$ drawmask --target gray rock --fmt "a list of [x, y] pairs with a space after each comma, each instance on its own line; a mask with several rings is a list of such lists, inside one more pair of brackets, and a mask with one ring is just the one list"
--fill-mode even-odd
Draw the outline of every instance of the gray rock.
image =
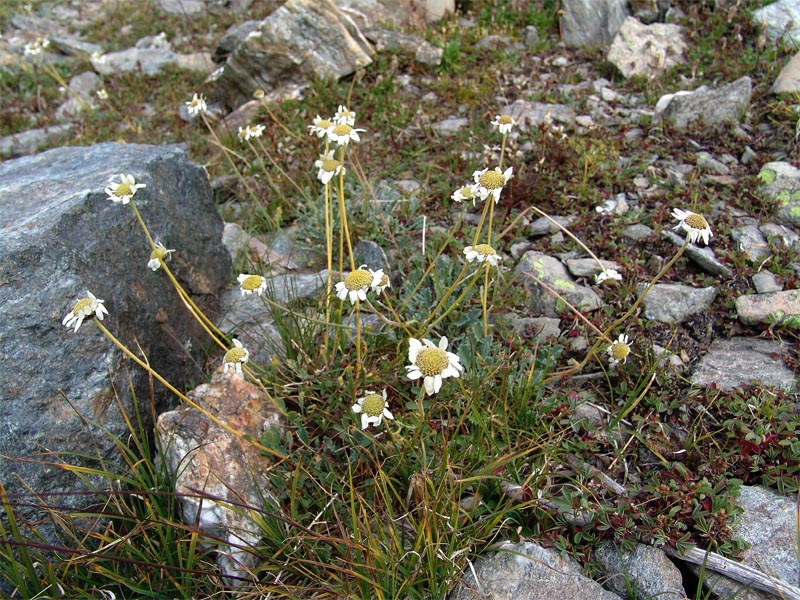
[[623, 552], [611, 542], [605, 542], [596, 549], [595, 558], [604, 570], [607, 577], [606, 586], [623, 598], [629, 598], [628, 589], [634, 592], [633, 598], [657, 598], [661, 600], [682, 600], [687, 597], [682, 585], [682, 575], [678, 568], [674, 565], [663, 551], [653, 546], [637, 544], [632, 552]]
[[218, 41], [212, 55], [212, 60], [216, 63], [222, 63], [246, 37], [259, 28], [261, 21], [255, 20], [250, 20], [231, 26], [226, 32]]
[[535, 47], [539, 43], [540, 39], [539, 33], [537, 29], [534, 25], [530, 25], [525, 28], [525, 35], [524, 39], [526, 48], [531, 49]]
[[[750, 547], [743, 551], [742, 562], [788, 584], [796, 586], [800, 567], [796, 552], [796, 498], [784, 496], [766, 488], [754, 486], [742, 486], [736, 504], [745, 511], [736, 518], [731, 527], [732, 537], [746, 541]], [[739, 600], [774, 600], [777, 596], [746, 588], [743, 584], [707, 570], [704, 574], [704, 587], [712, 592], [716, 598], [735, 598]], [[701, 566], [693, 566], [692, 571], [699, 574]]]
[[553, 104], [520, 99], [502, 108], [500, 113], [509, 115], [518, 122], [520, 130], [525, 132], [534, 129], [543, 123], [548, 124], [554, 122], [565, 124], [572, 124], [575, 120], [576, 114], [572, 108], [562, 104]]
[[413, 55], [417, 62], [431, 66], [440, 66], [443, 53], [443, 49], [435, 46], [423, 38], [418, 36], [380, 28], [371, 28], [363, 31], [365, 37], [374, 45], [376, 50], [381, 51], [387, 50], [394, 51], [403, 51]]
[[388, 260], [386, 254], [379, 244], [371, 240], [359, 240], [355, 245], [353, 249], [356, 266], [367, 265], [371, 270], [383, 269], [387, 274], [389, 270]]
[[740, 227], [734, 228], [731, 232], [731, 236], [737, 243], [738, 249], [746, 254], [751, 262], [755, 263], [759, 263], [769, 256], [771, 253], [766, 239], [756, 225], [745, 225]]
[[[703, 312], [711, 305], [716, 297], [716, 288], [712, 286], [704, 288], [696, 288], [681, 284], [657, 283], [648, 293], [643, 302], [645, 309], [645, 315], [647, 319], [668, 323], [678, 323], [695, 314]], [[646, 285], [642, 283], [637, 286], [640, 296]]]
[[707, 126], [715, 126], [723, 124], [736, 124], [742, 119], [749, 107], [752, 85], [750, 77], [743, 77], [727, 85], [713, 89], [702, 87], [690, 92], [679, 92], [662, 96], [656, 105], [653, 119], [654, 125], [666, 121], [679, 129], [686, 129], [690, 124], [703, 123]]
[[607, 55], [607, 60], [615, 66], [626, 79], [636, 75], [644, 76], [651, 78], [682, 63], [687, 46], [683, 39], [680, 26], [658, 23], [650, 25], [644, 25], [635, 17], [627, 17], [615, 37]]
[[669, 5], [669, 0], [629, 0], [630, 7], [634, 16], [643, 23], [650, 24], [663, 19], [663, 15], [666, 11]]
[[64, 137], [70, 133], [75, 126], [71, 123], [65, 123], [42, 128], [29, 130], [2, 137], [0, 137], [0, 156], [16, 157], [28, 154], [32, 154], [44, 146]]
[[352, 21], [341, 12], [331, 0], [289, 0], [261, 23], [260, 27], [245, 38], [228, 58], [216, 80], [219, 96], [229, 107], [236, 107], [251, 99], [255, 89], [267, 90], [290, 85], [306, 85], [313, 79], [339, 79], [372, 62], [373, 49]]
[[582, 575], [580, 566], [574, 559], [562, 557], [556, 550], [544, 548], [532, 542], [511, 543], [505, 542], [492, 554], [482, 557], [476, 561], [474, 573], [468, 571], [463, 582], [458, 584], [450, 596], [452, 600], [474, 600], [478, 598], [490, 598], [494, 600], [551, 600], [555, 598], [590, 598], [594, 600], [620, 600], [619, 596], [602, 588], [598, 583]]
[[175, 67], [207, 73], [211, 71], [213, 63], [210, 55], [204, 52], [184, 55], [176, 53], [167, 45], [157, 43], [151, 46], [142, 45], [116, 52], [108, 53], [91, 59], [93, 68], [102, 75], [112, 75], [119, 72], [136, 72], [140, 71], [148, 75], [154, 75], [160, 73], [164, 68]]
[[800, 242], [800, 236], [790, 229], [785, 226], [772, 223], [763, 223], [758, 227], [762, 234], [767, 238], [768, 242], [774, 244], [778, 247], [788, 248]]
[[[239, 376], [219, 373], [210, 382], [197, 387], [187, 395], [206, 412], [185, 405], [158, 415], [156, 433], [166, 466], [174, 481], [174, 490], [180, 499], [183, 521], [187, 526], [196, 527], [211, 539], [225, 540], [217, 546], [217, 562], [232, 588], [243, 585], [261, 560], [255, 550], [262, 532], [258, 522], [246, 508], [251, 507], [256, 511], [263, 508], [265, 500], [272, 497], [268, 473], [273, 461], [245, 438], [258, 440], [268, 428], [282, 433], [286, 421], [273, 402], [260, 388]], [[221, 426], [220, 422], [233, 426], [239, 435], [235, 435]]]
[[468, 125], [468, 119], [459, 117], [449, 117], [430, 126], [437, 134], [448, 136], [453, 135]]
[[560, 326], [560, 319], [556, 318], [542, 317], [521, 317], [514, 315], [507, 315], [506, 317], [509, 325], [519, 337], [525, 340], [533, 340], [541, 343], [545, 341], [549, 338], [557, 338], [561, 335]]
[[568, 259], [564, 261], [569, 272], [576, 277], [593, 277], [605, 269], [613, 269], [621, 273], [621, 266], [616, 261], [601, 260], [600, 264], [592, 258], [582, 258], [578, 259]]
[[84, 110], [92, 110], [96, 108], [96, 104], [94, 92], [101, 86], [102, 82], [98, 75], [91, 71], [87, 71], [74, 76], [69, 80], [69, 97], [56, 111], [56, 117], [62, 119], [76, 116]]
[[615, 36], [628, 14], [627, 0], [563, 0], [561, 7], [560, 27], [563, 40], [566, 45], [574, 47], [594, 47], [607, 45]]
[[696, 158], [696, 163], [699, 169], [716, 174], [726, 176], [731, 174], [730, 168], [724, 163], [717, 159], [708, 152], [702, 151], [697, 153]]
[[780, 161], [765, 164], [759, 173], [759, 177], [764, 184], [758, 189], [761, 196], [772, 201], [776, 206], [775, 218], [780, 222], [793, 227], [800, 227], [800, 170], [787, 162]]
[[721, 390], [727, 390], [756, 381], [761, 385], [777, 387], [790, 391], [795, 387], [794, 374], [779, 357], [787, 356], [787, 346], [776, 341], [752, 338], [737, 337], [728, 339], [718, 338], [713, 341], [708, 353], [703, 356], [691, 378], [693, 384], [699, 386], [708, 386], [714, 382]]
[[[170, 266], [178, 280], [207, 314], [217, 314], [216, 296], [230, 273], [230, 260], [220, 241], [222, 228], [204, 170], [188, 161], [184, 151], [176, 147], [107, 143], [89, 147], [65, 147], [0, 164], [0, 213], [4, 214], [0, 242], [0, 303], [5, 308], [0, 323], [0, 345], [3, 363], [15, 366], [0, 372], [0, 454], [11, 459], [0, 462], [0, 478], [10, 495], [24, 492], [16, 476], [38, 493], [65, 493], [56, 502], [69, 507], [85, 506], [94, 499], [81, 493], [100, 483], [90, 474], [84, 482], [65, 470], [46, 465], [58, 461], [95, 466], [92, 456], [103, 460], [104, 468], [126, 468], [116, 445], [129, 436], [121, 411], [149, 426], [150, 376], [124, 356], [89, 322], [77, 332], [65, 329], [60, 320], [88, 290], [104, 300], [109, 313], [103, 324], [136, 353], [145, 353], [154, 369], [179, 388], [204, 376], [199, 367], [207, 355], [208, 337], [188, 312], [164, 273], [146, 267], [151, 251], [130, 207], [112, 203], [103, 191], [112, 175], [130, 173], [147, 186], [136, 194], [135, 202], [153, 235], [175, 250]], [[156, 384], [154, 402], [159, 411], [174, 404], [177, 398]], [[129, 387], [133, 386], [142, 413], [138, 415]], [[27, 459], [51, 452], [43, 463]]]
[[515, 269], [515, 278], [521, 282], [528, 297], [527, 306], [534, 316], [558, 317], [566, 308], [562, 300], [558, 299], [555, 295], [537, 282], [534, 277], [556, 292], [573, 306], [582, 311], [590, 311], [595, 310], [603, 305], [602, 301], [598, 294], [591, 288], [577, 284], [561, 262], [556, 258], [534, 251], [525, 253]]
[[754, 22], [764, 28], [769, 39], [774, 42], [781, 41], [790, 45], [800, 45], [800, 5], [794, 0], [779, 0], [752, 12], [752, 17]]
[[739, 296], [736, 300], [735, 306], [739, 320], [745, 324], [765, 324], [789, 316], [800, 316], [800, 290], [794, 289], [778, 292]]
[[649, 226], [640, 223], [625, 226], [623, 233], [624, 236], [635, 241], [646, 239], [652, 235], [653, 231]]
[[370, 28], [387, 25], [397, 29], [405, 27], [413, 23], [417, 15], [415, 11], [416, 5], [410, 0], [334, 0], [337, 7], [346, 15], [351, 18], [358, 28], [363, 31]]
[[[712, 248], [709, 246], [700, 247], [690, 243], [685, 250], [685, 255], [707, 273], [714, 275], [729, 277], [733, 277], [733, 271], [717, 259]], [[663, 230], [662, 235], [670, 240], [678, 247], [682, 246], [685, 242], [685, 237], [681, 236], [670, 230]]]
[[157, 5], [160, 10], [168, 14], [186, 17], [198, 16], [204, 13], [205, 9], [205, 3], [201, 0], [157, 0]]
[[751, 279], [756, 289], [759, 294], [782, 291], [783, 287], [777, 280], [774, 274], [768, 271], [760, 271], [752, 276]]
[[800, 53], [796, 53], [782, 69], [769, 91], [774, 94], [791, 93], [795, 93], [800, 92]]
[[504, 49], [512, 44], [513, 41], [510, 37], [496, 34], [491, 34], [483, 37], [475, 43], [474, 48], [478, 50], [495, 50]]
[[[541, 217], [530, 224], [529, 229], [529, 235], [533, 237], [539, 237], [561, 231], [561, 229], [549, 219], [545, 217]], [[576, 221], [577, 217], [575, 216], [566, 216], [554, 215], [550, 218], [555, 221], [563, 227], [568, 228]]]

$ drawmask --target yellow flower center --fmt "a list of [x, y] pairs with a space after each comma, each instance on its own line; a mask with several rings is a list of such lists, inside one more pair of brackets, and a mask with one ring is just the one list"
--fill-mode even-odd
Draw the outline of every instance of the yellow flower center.
[[379, 283], [379, 287], [385, 287], [389, 285], [389, 280], [388, 275], [384, 274], [381, 279]]
[[374, 394], [370, 394], [365, 397], [362, 405], [362, 409], [364, 413], [371, 417], [382, 416], [385, 405], [385, 402], [382, 395]]
[[127, 181], [123, 181], [116, 186], [115, 193], [119, 197], [132, 196], [134, 192], [131, 186]]
[[458, 193], [464, 198], [468, 199], [473, 197], [473, 194], [471, 186], [464, 186], [458, 190]]
[[424, 348], [417, 355], [415, 363], [421, 372], [425, 377], [430, 377], [441, 374], [449, 365], [449, 359], [446, 351], [438, 348]]
[[242, 281], [241, 286], [243, 290], [249, 291], [253, 291], [257, 290], [261, 286], [263, 278], [259, 275], [250, 275]]
[[224, 359], [224, 363], [234, 363], [243, 362], [247, 355], [246, 351], [243, 348], [235, 347], [226, 352]]
[[332, 131], [334, 135], [339, 136], [349, 136], [352, 130], [350, 126], [345, 123], [339, 123], [334, 127]]
[[629, 345], [623, 342], [617, 341], [612, 344], [611, 351], [611, 355], [615, 360], [620, 361], [624, 360], [628, 355], [630, 353], [630, 349]]
[[474, 248], [480, 255], [487, 256], [495, 255], [496, 251], [488, 244], [479, 244]]
[[322, 119], [316, 123], [316, 127], [317, 127], [321, 129], [327, 129], [332, 126], [332, 122], [326, 119]]
[[509, 124], [513, 124], [513, 119], [508, 115], [501, 115], [498, 120], [498, 123], [502, 125]]
[[479, 184], [483, 187], [490, 190], [502, 188], [505, 182], [503, 175], [494, 170], [491, 170], [486, 172], [479, 177]]
[[372, 275], [367, 271], [363, 269], [357, 269], [346, 276], [344, 282], [346, 289], [350, 291], [357, 291], [369, 287], [372, 282]]
[[704, 217], [698, 214], [692, 213], [685, 218], [685, 223], [690, 227], [694, 229], [703, 230], [709, 228], [708, 223]]
[[92, 313], [92, 300], [87, 298], [78, 301], [73, 308], [72, 312], [73, 316], [88, 315]]
[[335, 172], [338, 167], [340, 166], [340, 162], [337, 160], [325, 157], [321, 157], [320, 160], [322, 169], [328, 172]]

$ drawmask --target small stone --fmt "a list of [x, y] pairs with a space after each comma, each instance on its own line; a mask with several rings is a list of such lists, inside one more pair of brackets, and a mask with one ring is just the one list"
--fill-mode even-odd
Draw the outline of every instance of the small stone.
[[700, 169], [721, 175], [730, 175], [731, 171], [725, 164], [715, 158], [709, 152], [697, 152], [697, 165]]
[[563, 56], [558, 56], [552, 60], [551, 65], [555, 67], [565, 67], [569, 65], [569, 62], [567, 58]]
[[623, 235], [628, 238], [637, 241], [646, 239], [652, 235], [653, 231], [649, 226], [640, 223], [629, 225], [623, 229]]
[[774, 274], [768, 271], [760, 271], [752, 276], [751, 279], [756, 289], [759, 294], [782, 291], [783, 285], [778, 282]]
[[468, 125], [468, 119], [459, 117], [450, 117], [431, 125], [431, 128], [437, 133], [441, 135], [448, 136], [455, 134]]
[[727, 390], [756, 381], [761, 385], [776, 387], [789, 391], [796, 387], [794, 372], [784, 363], [784, 357], [788, 356], [788, 346], [780, 342], [755, 338], [736, 337], [728, 339], [718, 338], [713, 341], [708, 353], [703, 356], [691, 378], [692, 384], [704, 387], [714, 384], [722, 390]]
[[613, 269], [619, 272], [621, 268], [618, 262], [613, 261], [601, 260], [600, 264], [592, 258], [581, 258], [577, 259], [568, 259], [564, 262], [571, 274], [576, 277], [593, 277], [597, 274], [606, 269]]
[[[540, 217], [540, 218], [531, 223], [529, 229], [529, 234], [533, 237], [538, 237], [561, 231], [561, 229], [549, 219], [545, 217]], [[575, 216], [564, 216], [554, 215], [550, 218], [564, 227], [568, 228], [575, 222], [576, 218]]]
[[[706, 311], [716, 298], [716, 288], [712, 286], [704, 288], [696, 288], [681, 284], [658, 283], [648, 293], [643, 302], [645, 307], [645, 315], [647, 319], [668, 323], [679, 323], [692, 315]], [[647, 285], [643, 283], [638, 286], [639, 295]]]
[[752, 325], [761, 323], [766, 324], [783, 317], [800, 315], [800, 290], [794, 289], [783, 291], [739, 296], [736, 300], [735, 304], [738, 317], [743, 324]]
[[735, 228], [731, 232], [731, 237], [737, 242], [739, 250], [747, 254], [748, 258], [751, 262], [758, 263], [762, 261], [771, 254], [768, 246], [767, 241], [759, 229], [753, 225], [747, 225]]
[[681, 572], [661, 549], [648, 545], [636, 544], [632, 552], [624, 552], [611, 542], [603, 542], [597, 549], [595, 556], [600, 565], [604, 568], [607, 578], [607, 587], [621, 596], [628, 597], [628, 592], [632, 590], [637, 598], [657, 598], [665, 600], [682, 600], [687, 597], [683, 587]]

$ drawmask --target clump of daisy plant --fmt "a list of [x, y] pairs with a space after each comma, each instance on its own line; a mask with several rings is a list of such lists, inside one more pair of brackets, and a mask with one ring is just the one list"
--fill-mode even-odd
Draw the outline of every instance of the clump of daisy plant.
[[388, 408], [387, 395], [385, 388], [381, 393], [374, 392], [367, 390], [364, 397], [358, 399], [351, 409], [354, 413], [361, 415], [361, 426], [362, 430], [366, 430], [370, 425], [379, 426], [384, 418], [385, 418], [393, 421], [394, 417]]
[[267, 280], [263, 276], [255, 274], [239, 274], [237, 278], [241, 290], [242, 296], [246, 295], [255, 294], [261, 296], [267, 287]]
[[156, 242], [153, 250], [151, 251], [150, 258], [147, 265], [152, 271], [156, 271], [161, 267], [162, 263], [169, 259], [175, 250], [173, 249], [168, 249], [160, 242]]
[[91, 292], [87, 290], [87, 297], [77, 301], [73, 307], [65, 316], [62, 321], [63, 325], [68, 328], [73, 328], [74, 332], [77, 332], [84, 320], [91, 318], [96, 318], [102, 322], [104, 316], [109, 314], [104, 305], [104, 300], [96, 298]]
[[146, 184], [136, 183], [134, 176], [130, 174], [118, 174], [120, 181], [116, 182], [112, 179], [104, 191], [112, 202], [122, 204], [128, 204], [136, 194], [138, 190], [146, 187]]
[[691, 243], [697, 243], [702, 239], [705, 245], [708, 245], [713, 234], [709, 224], [705, 218], [701, 215], [696, 213], [675, 208], [672, 212], [672, 217], [680, 222], [673, 228], [677, 230], [681, 229], [686, 232], [686, 239]]
[[228, 373], [232, 371], [236, 374], [242, 375], [242, 367], [249, 359], [249, 352], [242, 344], [239, 340], [234, 338], [232, 339], [233, 347], [228, 350], [224, 356], [223, 363], [224, 373]]
[[446, 337], [442, 337], [438, 345], [427, 339], [419, 340], [413, 337], [409, 341], [409, 350], [408, 359], [411, 364], [406, 366], [408, 379], [415, 380], [422, 378], [425, 391], [429, 396], [440, 391], [443, 379], [450, 377], [459, 377], [463, 367], [460, 362], [460, 358], [454, 353], [447, 351], [448, 341]]
[[617, 340], [607, 347], [607, 352], [609, 356], [609, 366], [613, 369], [620, 363], [626, 363], [628, 357], [631, 351], [630, 343], [632, 342], [626, 334], [620, 334]]

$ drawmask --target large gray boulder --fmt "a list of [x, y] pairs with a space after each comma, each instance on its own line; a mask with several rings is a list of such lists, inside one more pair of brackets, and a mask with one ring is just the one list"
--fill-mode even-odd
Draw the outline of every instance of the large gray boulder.
[[[64, 147], [0, 164], [0, 320], [0, 346], [5, 367], [0, 372], [0, 454], [9, 459], [0, 461], [0, 480], [11, 496], [24, 492], [24, 485], [44, 495], [43, 500], [71, 508], [86, 505], [91, 500], [80, 494], [96, 485], [107, 488], [108, 483], [88, 475], [83, 481], [58, 465], [65, 463], [98, 465], [101, 458], [106, 468], [120, 468], [121, 459], [116, 444], [128, 438], [123, 412], [136, 424], [138, 416], [148, 431], [152, 423], [149, 375], [126, 357], [88, 321], [76, 333], [62, 326], [62, 318], [89, 290], [104, 301], [109, 314], [103, 324], [179, 389], [202, 377], [201, 365], [210, 345], [205, 333], [188, 314], [164, 272], [147, 269], [151, 249], [129, 206], [112, 203], [103, 191], [112, 176], [127, 172], [146, 185], [133, 198], [151, 232], [175, 251], [169, 266], [196, 302], [212, 316], [217, 312], [217, 295], [230, 273], [230, 258], [221, 243], [222, 227], [204, 170], [188, 160], [184, 150], [174, 147], [108, 143], [89, 147]], [[156, 383], [153, 398], [157, 411], [173, 406], [177, 399]], [[53, 500], [48, 493], [66, 494]]]
[[560, 23], [563, 41], [566, 45], [574, 47], [593, 47], [604, 46], [610, 43], [629, 14], [627, 0], [562, 0]]
[[308, 84], [314, 79], [339, 79], [372, 62], [373, 49], [350, 18], [344, 15], [331, 0], [289, 0], [264, 20], [256, 30], [251, 32], [230, 55], [221, 71], [216, 76], [219, 97], [227, 106], [236, 107], [251, 99], [254, 91], [258, 89], [272, 92], [278, 88], [294, 88]]
[[710, 89], [704, 86], [693, 91], [683, 91], [662, 96], [655, 106], [653, 123], [658, 124], [668, 120], [676, 129], [686, 129], [691, 125], [704, 124], [708, 126], [719, 126], [725, 124], [737, 124], [744, 118], [749, 107], [753, 83], [749, 77], [743, 77], [733, 82], [718, 88]]

